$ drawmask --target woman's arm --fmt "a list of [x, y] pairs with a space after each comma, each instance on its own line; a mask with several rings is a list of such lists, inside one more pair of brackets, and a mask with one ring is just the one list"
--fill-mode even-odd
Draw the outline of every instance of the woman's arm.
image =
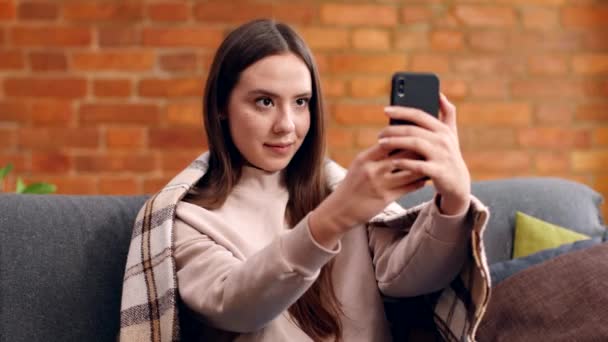
[[227, 249], [182, 221], [177, 219], [175, 230], [175, 256], [180, 296], [186, 305], [201, 315], [213, 326], [225, 330], [239, 332], [252, 332], [262, 328], [288, 308], [309, 288], [319, 275], [320, 268], [339, 252], [340, 244], [333, 250], [326, 249], [315, 242], [311, 236], [307, 222], [308, 215], [292, 229], [282, 234], [267, 246], [245, 260], [237, 258]]
[[371, 224], [368, 228], [368, 237], [379, 288], [385, 295], [397, 297], [408, 297], [433, 292], [445, 287], [458, 273], [462, 266], [469, 248], [470, 222], [466, 211], [455, 215], [445, 215], [441, 213], [437, 205], [438, 195], [434, 200], [425, 203], [404, 213], [404, 217], [416, 215], [415, 219], [393, 219], [393, 224], [387, 228]]

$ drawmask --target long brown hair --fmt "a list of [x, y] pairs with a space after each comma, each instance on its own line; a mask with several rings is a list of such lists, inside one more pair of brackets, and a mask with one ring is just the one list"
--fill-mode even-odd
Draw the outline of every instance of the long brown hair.
[[[238, 180], [245, 161], [232, 141], [227, 120], [223, 119], [227, 110], [230, 96], [239, 79], [241, 72], [251, 65], [264, 57], [286, 53], [292, 53], [300, 57], [310, 71], [312, 82], [312, 96], [310, 102], [310, 128], [302, 144], [285, 170], [285, 179], [290, 198], [287, 204], [287, 220], [292, 226], [301, 220], [320, 203], [330, 193], [325, 181], [323, 169], [325, 146], [325, 138], [323, 116], [323, 105], [317, 68], [309, 48], [293, 29], [284, 24], [265, 19], [250, 22], [241, 26], [229, 34], [217, 51], [208, 76], [204, 98], [204, 120], [210, 155], [208, 171], [195, 187], [196, 193], [188, 199], [208, 209], [218, 208], [222, 205]], [[331, 277], [332, 261], [323, 267], [318, 278], [303, 296], [289, 308], [289, 312], [301, 329], [316, 341], [332, 337], [336, 340], [341, 340], [342, 326], [339, 317], [342, 311], [334, 290]]]

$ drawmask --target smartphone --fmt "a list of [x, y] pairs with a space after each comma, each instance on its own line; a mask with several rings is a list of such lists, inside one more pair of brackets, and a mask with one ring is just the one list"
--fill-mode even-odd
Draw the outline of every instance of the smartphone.
[[[429, 73], [395, 72], [392, 78], [390, 101], [390, 106], [401, 106], [417, 108], [437, 118], [439, 111], [439, 79], [435, 74]], [[389, 124], [413, 124], [404, 120], [399, 120], [391, 119]]]

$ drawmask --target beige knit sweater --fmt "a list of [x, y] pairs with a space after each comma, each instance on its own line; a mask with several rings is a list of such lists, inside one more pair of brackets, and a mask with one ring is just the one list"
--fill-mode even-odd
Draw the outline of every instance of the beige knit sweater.
[[442, 215], [433, 200], [424, 204], [412, 227], [390, 227], [358, 226], [345, 235], [335, 250], [328, 250], [314, 241], [307, 224], [308, 215], [293, 227], [286, 226], [285, 215], [288, 193], [283, 183], [281, 172], [271, 173], [245, 166], [240, 180], [222, 207], [216, 210], [207, 210], [194, 204], [182, 201], [177, 205], [175, 227], [175, 255], [179, 293], [188, 310], [179, 315], [189, 315], [197, 323], [183, 330], [193, 331], [207, 341], [218, 341], [236, 338], [237, 341], [312, 341], [309, 337], [292, 322], [287, 310], [310, 286], [318, 276], [321, 267], [334, 257], [335, 263], [332, 275], [336, 293], [345, 315], [340, 318], [344, 328], [343, 335], [345, 341], [391, 341], [388, 326], [384, 313], [381, 295], [405, 297], [426, 293], [443, 288], [457, 275], [465, 259], [471, 227], [465, 220], [465, 215], [451, 216]]

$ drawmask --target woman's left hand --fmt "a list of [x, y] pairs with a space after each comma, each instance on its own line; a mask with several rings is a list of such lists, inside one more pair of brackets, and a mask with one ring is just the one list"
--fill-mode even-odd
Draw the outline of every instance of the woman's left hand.
[[398, 150], [410, 151], [421, 156], [421, 159], [411, 158], [394, 158], [395, 169], [413, 172], [425, 175], [432, 179], [434, 186], [441, 197], [440, 210], [447, 215], [455, 215], [463, 212], [468, 209], [470, 201], [471, 183], [469, 172], [460, 150], [456, 121], [456, 108], [444, 95], [440, 93], [440, 117], [437, 119], [422, 111], [414, 108], [400, 107], [388, 107], [384, 110], [390, 118], [410, 121], [415, 125], [392, 125], [382, 130], [379, 136], [381, 145], [389, 151]]

